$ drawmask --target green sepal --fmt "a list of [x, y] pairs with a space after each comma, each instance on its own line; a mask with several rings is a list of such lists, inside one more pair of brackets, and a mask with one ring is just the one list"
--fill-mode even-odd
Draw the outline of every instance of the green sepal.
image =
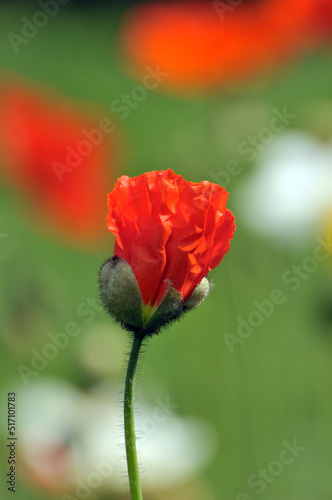
[[183, 302], [183, 297], [169, 282], [169, 289], [165, 297], [158, 307], [148, 305], [144, 305], [138, 283], [132, 269], [125, 259], [115, 256], [109, 259], [101, 266], [99, 274], [99, 293], [102, 304], [108, 313], [127, 330], [142, 336], [150, 336], [158, 332], [164, 327], [181, 317], [184, 313], [197, 307], [207, 296], [211, 288], [211, 284], [208, 278], [203, 278], [187, 301]]
[[212, 284], [210, 280], [206, 277], [204, 277], [196, 287], [193, 292], [192, 294], [183, 305], [185, 311], [188, 311], [193, 309], [199, 306], [207, 297], [211, 289]]
[[158, 332], [161, 328], [167, 325], [173, 321], [179, 318], [184, 312], [183, 307], [183, 299], [181, 294], [177, 291], [170, 285], [169, 291], [159, 306], [154, 313], [149, 319], [144, 326], [146, 331], [150, 333], [154, 333]]
[[106, 310], [115, 320], [119, 322], [127, 329], [134, 331], [134, 330], [143, 328], [142, 299], [139, 287], [135, 276], [132, 269], [124, 259], [115, 256], [109, 259], [101, 266], [99, 274], [99, 293], [102, 304]]

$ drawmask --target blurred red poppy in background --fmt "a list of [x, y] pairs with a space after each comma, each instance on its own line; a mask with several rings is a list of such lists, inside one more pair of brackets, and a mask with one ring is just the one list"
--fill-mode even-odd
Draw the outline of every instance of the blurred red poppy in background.
[[313, 46], [321, 36], [318, 24], [324, 22], [324, 12], [329, 11], [331, 16], [331, 0], [258, 0], [233, 2], [225, 0], [212, 2], [194, 1], [145, 3], [129, 11], [124, 20], [120, 36], [125, 57], [136, 73], [141, 77], [146, 73], [146, 66], [158, 67], [169, 74], [160, 88], [180, 92], [185, 92], [216, 88], [238, 82], [242, 79], [252, 77], [263, 71], [268, 71], [285, 60]]
[[114, 140], [110, 123], [106, 133], [98, 128], [99, 122], [90, 114], [83, 113], [68, 102], [55, 97], [48, 92], [42, 92], [15, 80], [3, 83], [0, 87], [0, 133], [1, 177], [24, 195], [24, 214], [29, 205], [34, 208], [34, 225], [48, 231], [52, 236], [55, 232], [62, 235], [68, 241], [88, 247], [99, 246], [105, 234], [104, 228], [105, 212], [105, 187], [112, 180], [115, 154]]
[[322, 41], [331, 40], [332, 36], [332, 0], [312, 0], [313, 7], [312, 14], [310, 18], [310, 27], [314, 32], [317, 38]]
[[116, 236], [114, 255], [125, 259], [135, 274], [145, 305], [158, 306], [165, 297], [171, 284], [182, 295], [184, 302], [190, 297], [195, 288], [210, 270], [218, 266], [221, 260], [230, 248], [230, 241], [235, 230], [234, 216], [230, 210], [226, 209], [228, 194], [224, 188], [206, 181], [195, 183], [186, 181], [171, 170], [149, 172], [133, 178], [122, 176], [108, 196], [108, 229]]

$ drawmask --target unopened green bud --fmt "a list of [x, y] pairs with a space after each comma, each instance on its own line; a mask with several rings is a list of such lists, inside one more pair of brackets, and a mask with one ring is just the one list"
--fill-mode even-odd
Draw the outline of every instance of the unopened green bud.
[[142, 298], [139, 286], [133, 271], [129, 264], [124, 259], [114, 256], [103, 264], [100, 270], [99, 277], [99, 284], [100, 298], [103, 305], [107, 312], [126, 329], [137, 334], [148, 336], [159, 332], [161, 328], [169, 324], [180, 317], [184, 313], [198, 306], [207, 296], [210, 290], [210, 283], [208, 279], [204, 278], [195, 289], [190, 298], [184, 303], [181, 294], [175, 290], [171, 283], [167, 294], [158, 307], [144, 304]]

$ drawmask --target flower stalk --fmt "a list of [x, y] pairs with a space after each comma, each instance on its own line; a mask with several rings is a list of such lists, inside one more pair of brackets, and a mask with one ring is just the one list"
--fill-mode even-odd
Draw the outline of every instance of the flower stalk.
[[135, 377], [138, 359], [144, 336], [136, 333], [133, 336], [133, 342], [128, 364], [125, 386], [124, 403], [124, 416], [125, 438], [126, 454], [131, 497], [131, 500], [143, 500], [140, 481], [138, 466], [134, 417], [134, 395]]
[[151, 171], [135, 177], [122, 176], [108, 195], [108, 228], [115, 236], [114, 254], [101, 267], [99, 273], [99, 288], [100, 300], [109, 315], [134, 337], [128, 365], [125, 386], [124, 409], [125, 440], [131, 500], [143, 500], [138, 467], [134, 419], [134, 390], [137, 362], [144, 338], [157, 334], [165, 327], [199, 305], [208, 296], [211, 286], [207, 274], [217, 266], [228, 251], [235, 228], [234, 215], [226, 207], [228, 194], [224, 188], [206, 181], [195, 183], [187, 181], [169, 169], [165, 171]]

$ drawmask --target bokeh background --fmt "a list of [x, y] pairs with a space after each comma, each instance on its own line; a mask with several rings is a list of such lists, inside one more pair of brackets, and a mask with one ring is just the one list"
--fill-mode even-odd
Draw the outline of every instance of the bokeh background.
[[328, 0], [267, 0], [202, 2], [90, 2], [56, 1], [0, 3], [0, 169], [1, 185], [0, 246], [1, 348], [0, 352], [1, 426], [1, 498], [8, 498], [7, 393], [16, 391], [17, 431], [17, 499], [128, 499], [122, 444], [121, 403], [125, 356], [129, 347], [126, 333], [116, 328], [99, 307], [96, 280], [98, 268], [112, 254], [114, 239], [106, 228], [106, 195], [121, 174], [135, 176], [149, 170], [171, 168], [188, 180], [218, 182], [230, 192], [228, 205], [237, 217], [237, 229], [230, 250], [219, 267], [210, 273], [216, 287], [201, 307], [148, 343], [139, 376], [137, 401], [144, 499], [238, 500], [331, 500], [332, 434], [331, 364], [332, 345], [332, 2]]

